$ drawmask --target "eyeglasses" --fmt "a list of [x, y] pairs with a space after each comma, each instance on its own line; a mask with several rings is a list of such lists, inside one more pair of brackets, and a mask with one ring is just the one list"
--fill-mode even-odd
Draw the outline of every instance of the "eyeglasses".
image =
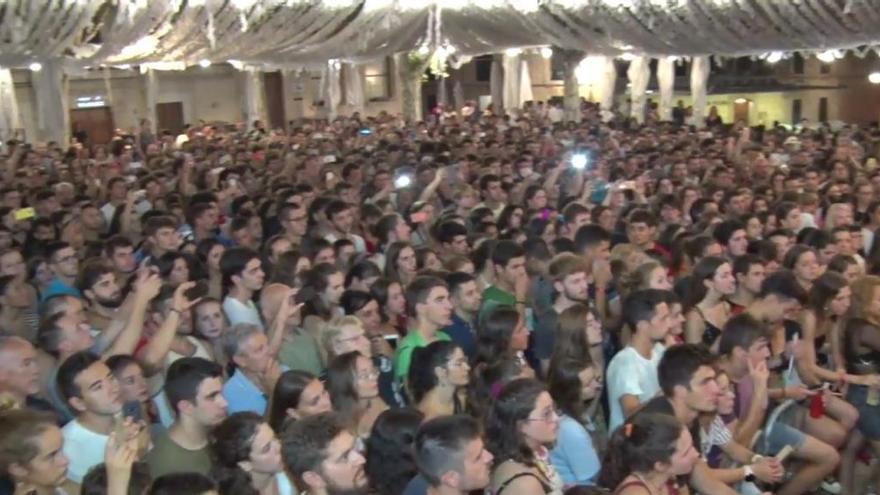
[[558, 420], [562, 414], [561, 409], [553, 408], [548, 410], [543, 413], [537, 418], [526, 418], [526, 421], [538, 421], [547, 423], [551, 423]]
[[71, 261], [76, 261], [77, 258], [76, 255], [71, 255], [59, 258], [54, 262], [58, 264], [73, 262]]
[[373, 369], [366, 372], [361, 372], [356, 374], [356, 378], [359, 380], [370, 380], [378, 378], [379, 374], [379, 370]]

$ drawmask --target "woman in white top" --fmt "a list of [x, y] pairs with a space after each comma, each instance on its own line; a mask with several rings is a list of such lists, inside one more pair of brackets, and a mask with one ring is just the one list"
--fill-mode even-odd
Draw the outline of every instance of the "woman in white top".
[[79, 493], [79, 487], [67, 478], [69, 461], [63, 450], [63, 435], [51, 415], [27, 409], [3, 411], [0, 415], [0, 472], [8, 475], [15, 487], [15, 494], [35, 493], [39, 495], [74, 495]]
[[281, 445], [274, 432], [261, 416], [251, 412], [239, 412], [231, 415], [222, 421], [212, 432], [209, 442], [209, 447], [213, 463], [211, 475], [218, 482], [220, 495], [292, 495], [294, 490], [285, 472], [281, 454]]

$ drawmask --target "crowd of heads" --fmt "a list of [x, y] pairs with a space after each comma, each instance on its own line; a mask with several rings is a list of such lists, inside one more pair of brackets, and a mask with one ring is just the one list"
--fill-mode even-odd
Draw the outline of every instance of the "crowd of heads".
[[706, 123], [661, 122], [650, 110], [643, 125], [583, 103], [576, 122], [563, 121], [560, 104], [530, 103], [513, 113], [439, 108], [424, 121], [407, 123], [392, 115], [342, 117], [270, 130], [258, 121], [246, 126], [199, 123], [178, 134], [151, 132], [149, 121], [105, 145], [8, 142], [0, 151], [0, 409], [0, 492], [51, 494], [365, 494], [570, 493], [673, 494], [686, 484], [703, 493], [813, 492], [856, 493], [853, 465], [868, 450], [880, 456], [880, 258], [880, 169], [876, 168], [880, 131], [856, 126], [795, 128], [723, 124], [715, 113]]

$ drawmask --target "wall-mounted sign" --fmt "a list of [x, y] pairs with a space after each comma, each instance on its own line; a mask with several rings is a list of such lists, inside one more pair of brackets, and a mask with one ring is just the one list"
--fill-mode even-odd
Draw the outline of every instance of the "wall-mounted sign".
[[102, 107], [107, 106], [103, 96], [98, 95], [94, 96], [84, 96], [76, 98], [76, 108], [91, 108]]

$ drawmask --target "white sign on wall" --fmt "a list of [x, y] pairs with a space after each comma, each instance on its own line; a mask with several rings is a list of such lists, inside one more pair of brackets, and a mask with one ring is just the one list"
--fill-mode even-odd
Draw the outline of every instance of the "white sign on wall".
[[103, 107], [107, 106], [103, 96], [97, 95], [93, 96], [84, 96], [76, 98], [76, 108], [92, 108]]

